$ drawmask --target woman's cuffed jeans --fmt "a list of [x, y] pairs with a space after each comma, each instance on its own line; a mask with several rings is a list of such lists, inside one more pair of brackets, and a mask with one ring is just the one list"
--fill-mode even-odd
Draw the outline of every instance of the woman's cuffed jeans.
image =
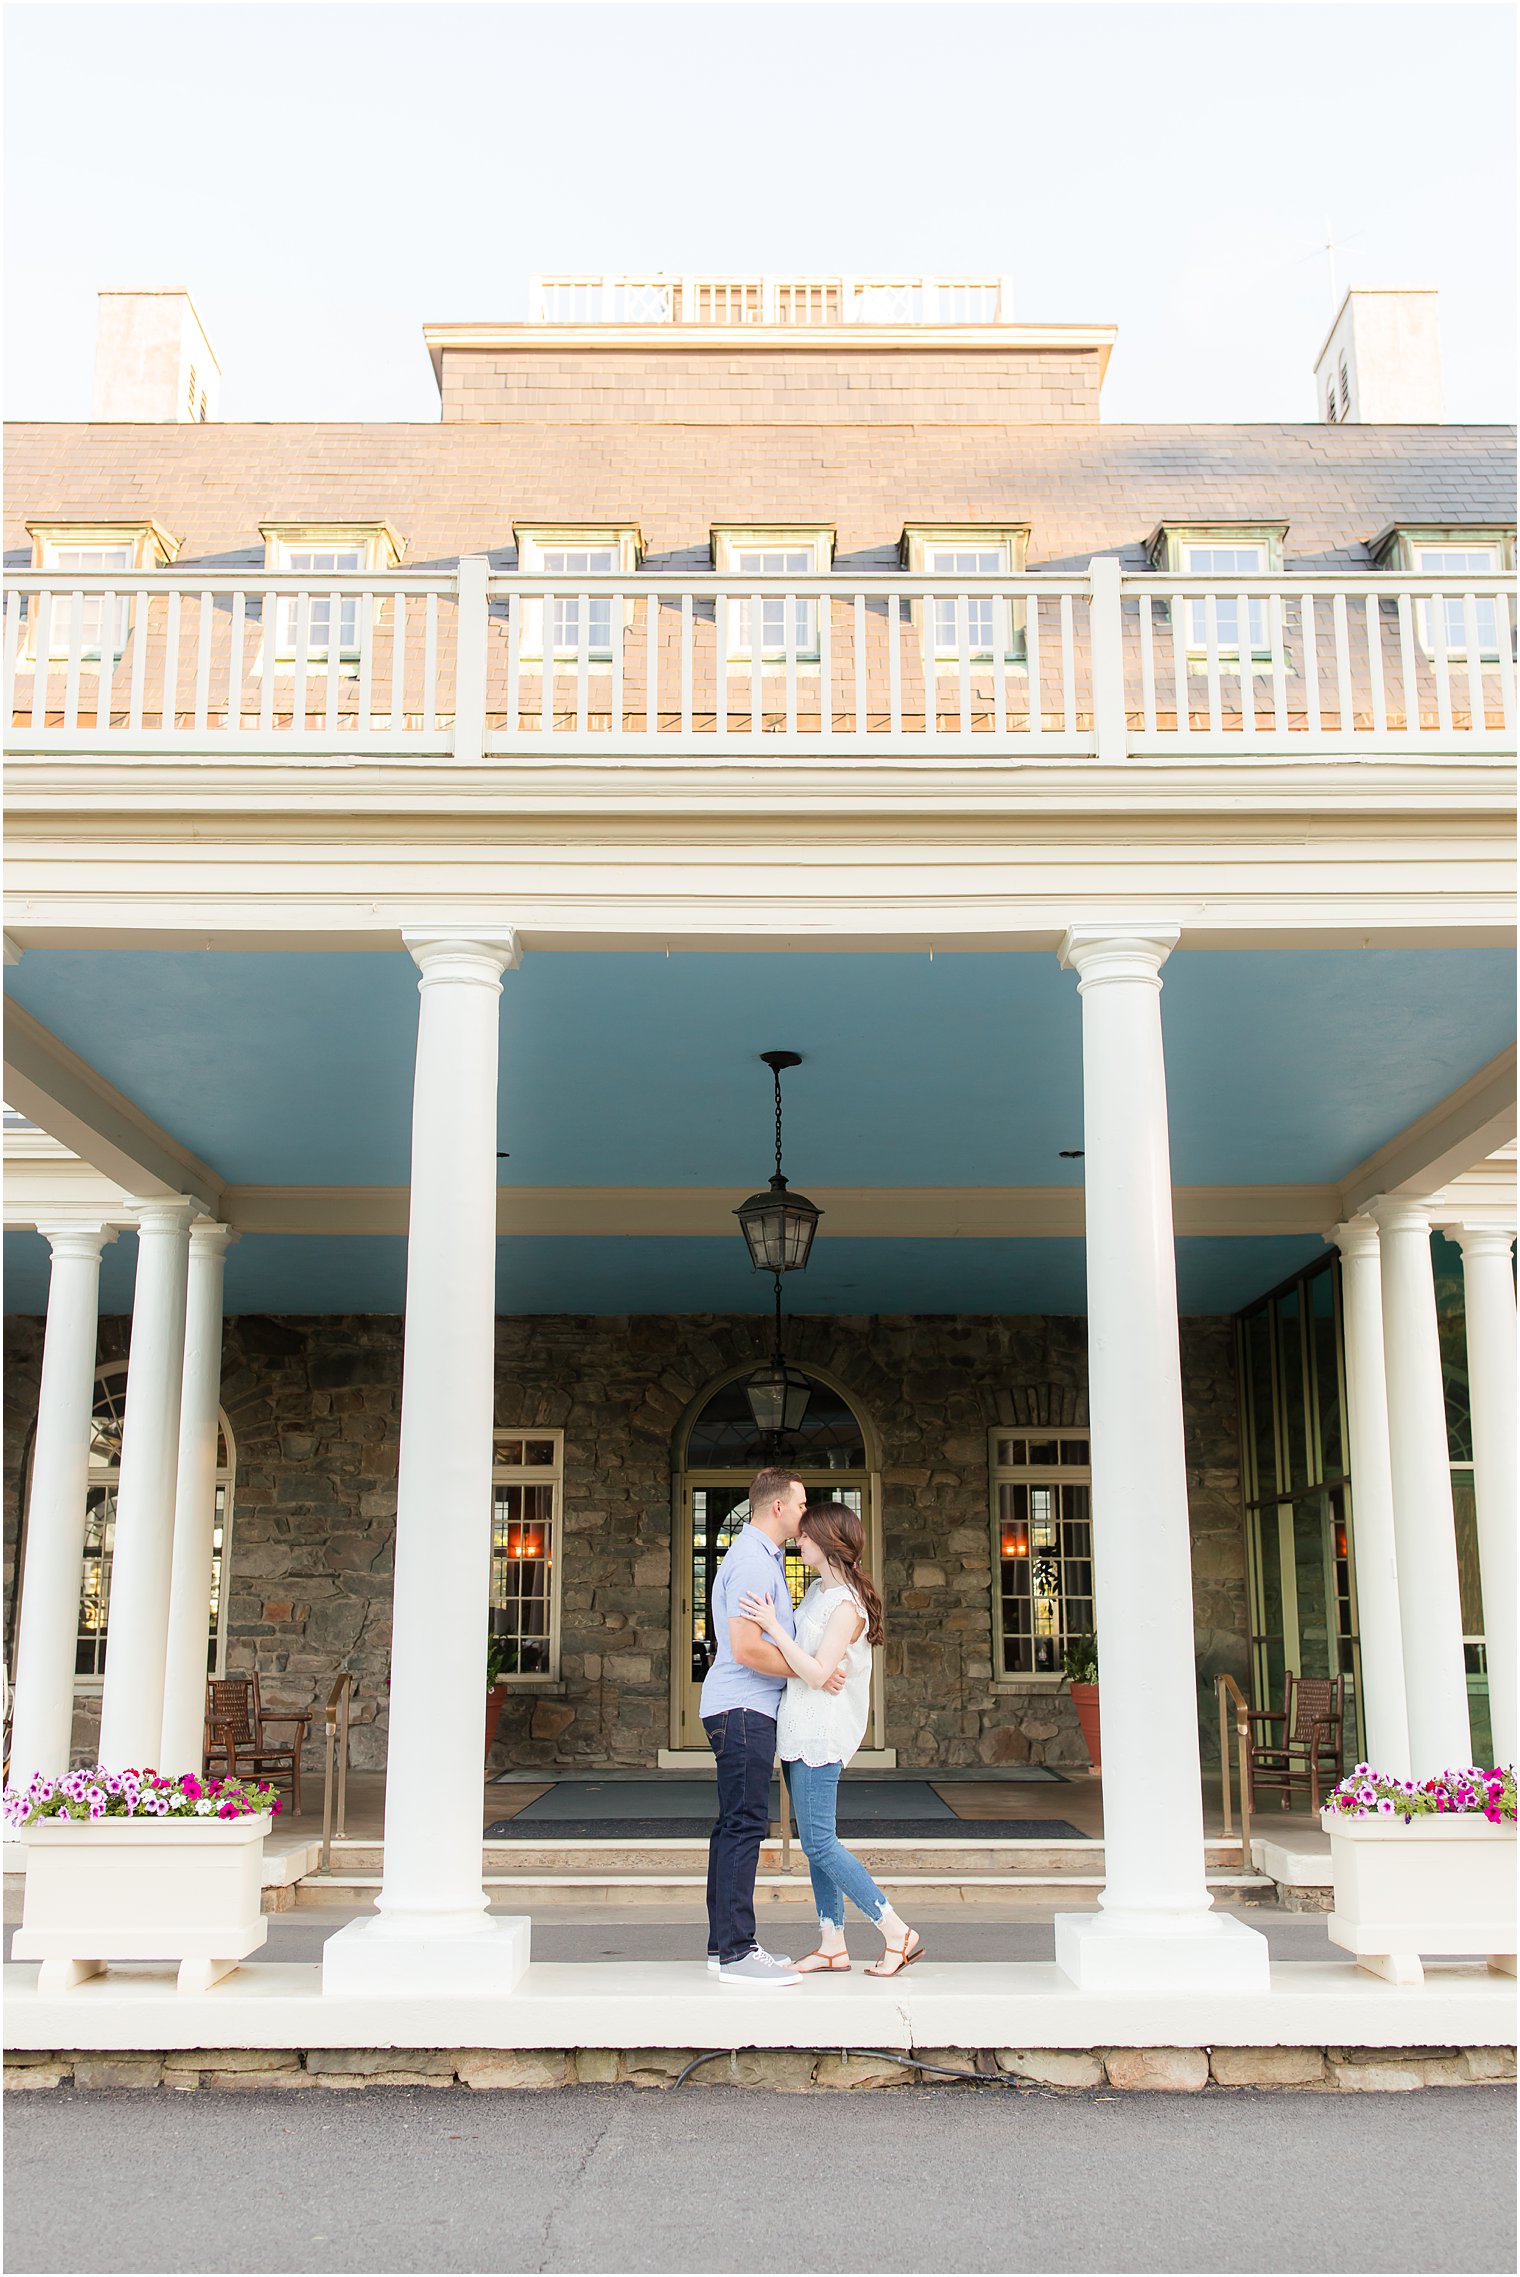
[[889, 1903], [862, 1863], [840, 1842], [836, 1826], [838, 1790], [843, 1764], [810, 1765], [799, 1760], [783, 1764], [800, 1841], [807, 1857], [820, 1927], [843, 1929], [845, 1898], [850, 1899], [869, 1922], [878, 1925]]

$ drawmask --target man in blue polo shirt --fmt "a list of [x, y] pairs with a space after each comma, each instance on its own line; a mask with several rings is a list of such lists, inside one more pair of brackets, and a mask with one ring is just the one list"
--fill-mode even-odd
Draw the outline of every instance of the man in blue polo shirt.
[[[723, 1558], [712, 1585], [708, 1627], [717, 1652], [702, 1686], [701, 1715], [716, 1762], [719, 1813], [710, 1840], [707, 1886], [709, 1965], [723, 1982], [764, 1989], [802, 1982], [787, 1960], [764, 1952], [756, 1940], [754, 1890], [762, 1843], [767, 1831], [778, 1712], [789, 1668], [780, 1651], [753, 1622], [738, 1615], [737, 1606], [747, 1592], [773, 1598], [781, 1622], [792, 1631], [793, 1611], [785, 1574], [784, 1545], [795, 1535], [806, 1506], [806, 1490], [797, 1472], [776, 1466], [759, 1472], [749, 1489], [749, 1520]], [[841, 1668], [826, 1688], [837, 1690], [844, 1674]]]

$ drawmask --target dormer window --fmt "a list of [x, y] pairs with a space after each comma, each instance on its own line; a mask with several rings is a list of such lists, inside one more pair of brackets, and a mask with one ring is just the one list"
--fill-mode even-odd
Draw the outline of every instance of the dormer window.
[[[576, 593], [573, 582], [579, 577], [636, 573], [643, 554], [642, 537], [637, 525], [513, 525], [522, 574], [566, 580], [567, 591], [549, 599], [548, 652], [553, 659], [578, 659], [584, 651], [590, 662], [611, 661], [614, 637], [614, 597], [606, 593]], [[545, 601], [531, 598], [524, 604], [520, 654], [531, 659], [545, 654]], [[622, 605], [622, 626], [628, 624], [631, 603]]]
[[[813, 578], [832, 568], [835, 534], [833, 526], [714, 526], [710, 532], [714, 569], [728, 577], [751, 576]], [[739, 598], [729, 606], [727, 654], [732, 662], [753, 658], [757, 645], [762, 662], [816, 661], [819, 655], [818, 606], [813, 598], [779, 592], [758, 597], [758, 621], [754, 598]]]
[[[1379, 569], [1443, 578], [1469, 576], [1485, 581], [1504, 576], [1514, 567], [1515, 530], [1503, 525], [1392, 526], [1381, 533], [1369, 548]], [[1441, 632], [1448, 657], [1465, 659], [1468, 649], [1467, 609], [1460, 594], [1419, 603], [1420, 640], [1427, 652], [1434, 653]], [[1497, 605], [1491, 597], [1474, 596], [1474, 613], [1478, 655], [1483, 662], [1499, 661], [1501, 655]]]
[[77, 603], [65, 586], [69, 571], [93, 576], [121, 568], [124, 584], [134, 569], [164, 569], [177, 553], [176, 541], [154, 521], [27, 521], [34, 569], [55, 569], [62, 574], [48, 602], [48, 628], [41, 634], [41, 605], [27, 625], [27, 656], [36, 661], [36, 640], [46, 640], [48, 663], [65, 663], [75, 652], [83, 665], [98, 665], [108, 649], [112, 664], [122, 657], [132, 632], [132, 602], [126, 594], [85, 593]]
[[1208, 596], [1191, 596], [1186, 603], [1188, 652], [1203, 657], [1208, 651], [1212, 610], [1215, 653], [1221, 658], [1240, 658], [1243, 631], [1250, 656], [1269, 660], [1271, 648], [1267, 601], [1262, 595], [1245, 598], [1246, 626], [1241, 625], [1240, 595], [1231, 589], [1231, 580], [1280, 574], [1286, 525], [1231, 524], [1160, 526], [1149, 543], [1151, 566], [1173, 574], [1206, 577], [1219, 589]]
[[[48, 661], [67, 660], [73, 648], [77, 614], [80, 662], [99, 663], [108, 646], [113, 663], [123, 655], [131, 628], [131, 600], [126, 594], [84, 593], [76, 609], [65, 588], [67, 573], [130, 572], [164, 567], [174, 561], [178, 544], [154, 521], [109, 524], [28, 523], [35, 569], [64, 573], [51, 597], [45, 638]], [[29, 654], [35, 655], [35, 631], [29, 633]], [[110, 625], [106, 616], [108, 600], [112, 600]]]
[[[900, 558], [910, 573], [947, 578], [1018, 574], [1024, 569], [1029, 531], [1027, 525], [905, 525], [900, 543]], [[937, 595], [932, 602], [934, 655], [937, 662], [992, 662], [1000, 644], [997, 625], [1000, 596], [984, 588], [970, 587], [963, 595]], [[1022, 659], [1024, 652], [1023, 603], [1005, 602], [1004, 655], [1009, 660]]]
[[378, 621], [377, 604], [359, 593], [334, 595], [322, 581], [366, 575], [397, 567], [404, 547], [389, 522], [373, 524], [261, 524], [268, 570], [298, 577], [312, 589], [303, 595], [289, 594], [278, 597], [276, 619], [276, 653], [279, 663], [292, 662], [300, 645], [309, 661], [326, 661], [335, 653], [340, 660], [358, 662], [365, 609], [377, 612], [368, 621]]

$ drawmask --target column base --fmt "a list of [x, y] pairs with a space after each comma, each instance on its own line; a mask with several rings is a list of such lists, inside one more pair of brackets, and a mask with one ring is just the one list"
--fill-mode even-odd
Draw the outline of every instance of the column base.
[[515, 1992], [529, 1965], [531, 1925], [528, 1916], [480, 1916], [476, 1927], [451, 1931], [429, 1928], [425, 1921], [392, 1924], [384, 1917], [351, 1922], [327, 1940], [323, 1949], [323, 1995], [490, 1998]]
[[1057, 1914], [1055, 1922], [1056, 1964], [1079, 1990], [1099, 1992], [1200, 1991], [1269, 1991], [1269, 1952], [1265, 1936], [1230, 1917], [1209, 1912], [1170, 1920], [1119, 1914]]

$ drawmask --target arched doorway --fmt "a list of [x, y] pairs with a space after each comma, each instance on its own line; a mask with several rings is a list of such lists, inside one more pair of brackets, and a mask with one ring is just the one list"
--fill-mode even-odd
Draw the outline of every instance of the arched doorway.
[[[698, 1699], [711, 1648], [707, 1611], [711, 1577], [747, 1515], [747, 1489], [754, 1474], [768, 1462], [784, 1462], [801, 1474], [811, 1499], [844, 1501], [860, 1514], [867, 1532], [867, 1563], [878, 1577], [881, 1569], [880, 1460], [874, 1428], [845, 1387], [826, 1370], [800, 1366], [814, 1388], [802, 1425], [777, 1448], [756, 1430], [743, 1387], [754, 1366], [749, 1363], [711, 1384], [690, 1406], [677, 1432], [674, 1447], [672, 1661], [672, 1744], [677, 1750], [707, 1749]], [[884, 1727], [881, 1655], [876, 1656], [872, 1717], [864, 1746], [880, 1749]], [[793, 1555], [786, 1568], [796, 1601], [810, 1577]]]

